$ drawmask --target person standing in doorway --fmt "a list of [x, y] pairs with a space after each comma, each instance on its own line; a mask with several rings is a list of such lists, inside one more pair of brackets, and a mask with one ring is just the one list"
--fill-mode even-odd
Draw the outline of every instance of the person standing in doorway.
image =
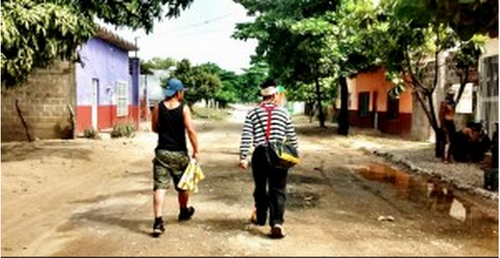
[[155, 149], [155, 157], [153, 161], [154, 193], [153, 207], [154, 211], [153, 236], [158, 236], [165, 231], [162, 216], [165, 193], [171, 177], [178, 195], [179, 210], [178, 220], [181, 221], [189, 220], [196, 210], [191, 206], [188, 207], [189, 193], [176, 187], [190, 161], [188, 154], [186, 139], [186, 131], [192, 147], [192, 158], [199, 162], [199, 157], [197, 136], [194, 127], [190, 110], [188, 106], [183, 104], [184, 93], [185, 89], [182, 82], [175, 78], [171, 78], [167, 82], [164, 92], [165, 99], [155, 106], [152, 113], [152, 130], [158, 134], [158, 143]]
[[455, 91], [450, 88], [447, 92], [444, 100], [441, 102], [440, 107], [439, 116], [440, 124], [443, 134], [444, 148], [442, 156], [443, 161], [448, 163], [451, 162], [451, 150], [450, 150], [454, 140], [454, 136], [456, 131], [454, 120], [455, 111], [456, 103], [454, 99]]
[[289, 113], [283, 108], [278, 106], [276, 102], [276, 98], [278, 91], [276, 84], [273, 80], [266, 80], [261, 86], [262, 103], [248, 112], [243, 127], [240, 145], [240, 157], [239, 166], [244, 169], [247, 169], [248, 163], [247, 157], [252, 144], [254, 148], [251, 160], [252, 171], [254, 180], [254, 191], [253, 195], [256, 208], [256, 216], [252, 218], [252, 223], [260, 225], [266, 225], [267, 217], [269, 211], [269, 224], [271, 228], [269, 235], [273, 238], [282, 238], [286, 235], [283, 227], [286, 196], [286, 190], [288, 170], [273, 168], [266, 159], [265, 146], [267, 145], [266, 134], [269, 135], [268, 142], [279, 141], [286, 137], [288, 141], [298, 149], [298, 141]]

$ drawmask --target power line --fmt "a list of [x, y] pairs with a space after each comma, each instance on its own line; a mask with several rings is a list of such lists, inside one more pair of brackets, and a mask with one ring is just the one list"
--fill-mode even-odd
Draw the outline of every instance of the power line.
[[214, 29], [216, 30], [205, 30], [197, 32], [182, 32], [177, 34], [169, 35], [170, 36], [177, 38], [188, 37], [192, 36], [196, 36], [209, 35], [226, 33], [227, 31], [219, 29]]
[[205, 20], [204, 22], [192, 24], [187, 26], [182, 27], [170, 30], [168, 30], [156, 33], [154, 34], [158, 35], [166, 33], [176, 32], [177, 31], [189, 29], [209, 24], [216, 21], [220, 20], [235, 14], [236, 13], [227, 13], [227, 14], [220, 16], [216, 17], [212, 19]]

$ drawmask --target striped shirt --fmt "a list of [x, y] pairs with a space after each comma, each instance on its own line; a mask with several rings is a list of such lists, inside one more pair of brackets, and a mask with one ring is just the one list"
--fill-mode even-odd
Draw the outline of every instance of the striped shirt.
[[[257, 146], [266, 144], [266, 133], [268, 114], [265, 108], [258, 106], [248, 112], [243, 127], [240, 145], [240, 159], [246, 159], [251, 146], [255, 147]], [[276, 141], [280, 141], [286, 138], [298, 151], [298, 142], [296, 134], [289, 115], [286, 109], [277, 106], [272, 110], [271, 117], [271, 121], [269, 141], [271, 142]], [[266, 103], [265, 106], [270, 107], [276, 104]]]

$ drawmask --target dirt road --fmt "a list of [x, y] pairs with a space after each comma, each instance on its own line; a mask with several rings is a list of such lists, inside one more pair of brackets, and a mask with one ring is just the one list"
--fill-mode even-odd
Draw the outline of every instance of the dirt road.
[[289, 235], [281, 240], [270, 240], [266, 235], [268, 228], [249, 225], [248, 219], [253, 207], [251, 173], [237, 168], [239, 135], [242, 123], [197, 121], [196, 125], [200, 138], [203, 170], [207, 177], [200, 185], [200, 192], [191, 199], [197, 211], [191, 221], [180, 223], [176, 220], [178, 211], [174, 189], [168, 192], [165, 209], [166, 233], [159, 238], [152, 238], [150, 234], [152, 223], [152, 195], [151, 161], [156, 139], [155, 134], [144, 132], [131, 139], [55, 141], [41, 141], [33, 143], [2, 143], [2, 213], [1, 256], [264, 256], [305, 256], [346, 256], [359, 255], [382, 256], [498, 256], [498, 204], [485, 203], [454, 193], [453, 198], [441, 198], [428, 189], [437, 187], [431, 181], [412, 177], [384, 166], [382, 160], [340, 145], [329, 134], [307, 127], [298, 127], [303, 162], [290, 173], [285, 226]]

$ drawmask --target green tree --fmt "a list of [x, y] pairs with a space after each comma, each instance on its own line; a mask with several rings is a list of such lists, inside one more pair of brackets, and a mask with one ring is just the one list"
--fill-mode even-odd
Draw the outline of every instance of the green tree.
[[191, 107], [197, 102], [201, 100], [210, 100], [215, 98], [217, 92], [221, 86], [221, 82], [219, 78], [218, 74], [213, 74], [208, 72], [206, 68], [214, 66], [212, 64], [208, 65], [204, 64], [197, 66], [192, 66], [190, 61], [188, 59], [184, 59], [177, 63], [176, 70], [173, 72], [172, 77], [175, 77], [181, 80], [187, 88], [184, 96], [187, 103]]
[[147, 33], [152, 31], [155, 20], [160, 20], [164, 17], [176, 17], [180, 14], [180, 10], [187, 8], [193, 0], [132, 0], [128, 1], [116, 0], [103, 1], [99, 0], [6, 0], [1, 2], [1, 38], [2, 42], [1, 63], [2, 83], [8, 86], [12, 86], [27, 79], [28, 75], [36, 68], [45, 68], [58, 58], [66, 60], [78, 60], [76, 48], [90, 38], [95, 32], [95, 24], [94, 19], [98, 18], [109, 24], [119, 27], [125, 26], [134, 29], [144, 28]]
[[214, 98], [217, 103], [223, 108], [227, 107], [227, 104], [232, 103], [236, 103], [238, 100], [238, 94], [237, 89], [239, 82], [239, 76], [235, 72], [222, 69], [217, 73], [221, 82], [221, 87], [217, 91]]
[[250, 13], [259, 12], [254, 23], [239, 24], [234, 36], [241, 39], [256, 38], [259, 42], [257, 49], [257, 56], [269, 63], [271, 75], [279, 77], [292, 91], [298, 88], [297, 92], [301, 92], [301, 87], [315, 86], [313, 90], [318, 108], [320, 126], [324, 126], [325, 117], [323, 112], [322, 103], [324, 99], [332, 96], [329, 85], [322, 82], [327, 78], [337, 78], [341, 89], [342, 104], [338, 119], [339, 125], [339, 133], [347, 135], [348, 129], [347, 90], [347, 77], [355, 76], [357, 73], [378, 68], [381, 64], [376, 50], [372, 49], [372, 45], [379, 31], [373, 28], [381, 25], [377, 22], [378, 14], [371, 1], [340, 0], [338, 1], [278, 1], [256, 4], [252, 2], [240, 1]]
[[338, 1], [326, 0], [312, 1], [290, 0], [262, 1], [234, 0], [247, 8], [249, 15], [257, 15], [254, 22], [237, 24], [235, 32], [233, 36], [238, 39], [246, 40], [251, 38], [257, 39], [258, 43], [256, 50], [258, 59], [263, 60], [270, 65], [270, 77], [279, 78], [282, 83], [291, 86], [314, 83], [317, 103], [319, 110], [320, 126], [324, 127], [324, 115], [321, 105], [321, 87], [320, 82], [322, 78], [331, 76], [333, 67], [326, 56], [326, 41], [322, 34], [300, 27], [296, 27], [297, 23], [304, 19], [315, 17], [336, 9]]
[[328, 14], [326, 18], [333, 25], [331, 31], [331, 49], [330, 54], [337, 66], [341, 97], [341, 109], [338, 118], [338, 134], [343, 135], [348, 135], [349, 128], [348, 105], [348, 94], [347, 78], [355, 76], [360, 73], [376, 70], [381, 66], [382, 62], [379, 48], [375, 47], [381, 38], [387, 37], [385, 24], [381, 21], [385, 20], [384, 14], [374, 5], [372, 1], [360, 0], [344, 0], [341, 5], [338, 12]]
[[[450, 61], [460, 79], [459, 97], [461, 96], [466, 84], [469, 80], [469, 72], [476, 69], [481, 51], [480, 45], [481, 37], [473, 37], [465, 40], [465, 36], [458, 33], [450, 26], [451, 22], [446, 19], [447, 15], [441, 12], [445, 9], [438, 3], [421, 0], [410, 1], [394, 0], [384, 2], [383, 7], [387, 16], [387, 31], [390, 35], [380, 39], [378, 48], [382, 53], [384, 65], [387, 69], [387, 77], [394, 82], [396, 86], [392, 91], [395, 96], [406, 87], [410, 88], [425, 113], [436, 136], [436, 157], [441, 155], [441, 148], [442, 136], [435, 106], [435, 92], [438, 86], [439, 78], [439, 68], [445, 64], [443, 53], [455, 48], [455, 53], [451, 56]], [[430, 81], [427, 72], [430, 68], [434, 74]], [[477, 32], [483, 30], [478, 28]], [[469, 31], [464, 34], [469, 35]], [[427, 61], [429, 58], [432, 62]]]
[[426, 10], [432, 13], [438, 13], [437, 17], [440, 22], [444, 23], [454, 30], [462, 41], [467, 41], [474, 37], [477, 34], [488, 35], [493, 38], [498, 36], [498, 0], [443, 0], [439, 1], [428, 2], [433, 4]]
[[[189, 107], [191, 108], [193, 104], [197, 102], [200, 98], [194, 88], [196, 84], [196, 80], [194, 72], [191, 63], [188, 59], [183, 59], [179, 62], [178, 62], [175, 70], [172, 75], [172, 77], [175, 77], [182, 81], [184, 85], [187, 89], [184, 97]], [[160, 85], [166, 85], [163, 81]], [[163, 79], [166, 80], [167, 78]]]
[[260, 86], [265, 80], [269, 75], [269, 66], [266, 62], [262, 61], [254, 61], [249, 69], [243, 69], [243, 73], [239, 77], [239, 81], [236, 88], [238, 99], [239, 102], [246, 103], [252, 103], [260, 101]]
[[148, 68], [149, 69], [163, 69], [168, 70], [168, 69], [176, 67], [177, 63], [177, 62], [174, 58], [168, 57], [167, 58], [153, 57], [153, 58], [147, 61], [142, 63], [143, 66]]
[[194, 68], [195, 74], [195, 79], [196, 83], [194, 87], [195, 87], [196, 93], [199, 98], [204, 100], [207, 102], [214, 99], [218, 90], [219, 90], [221, 86], [221, 82], [218, 75], [210, 73], [205, 71], [202, 66], [199, 66]]

